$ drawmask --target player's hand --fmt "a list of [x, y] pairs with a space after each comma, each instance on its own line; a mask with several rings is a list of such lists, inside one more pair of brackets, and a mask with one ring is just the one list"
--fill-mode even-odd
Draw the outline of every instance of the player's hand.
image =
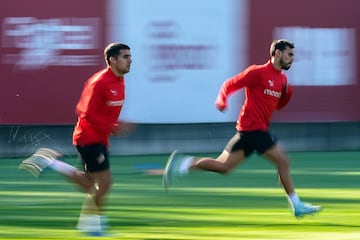
[[215, 102], [215, 105], [218, 110], [222, 112], [224, 112], [227, 108], [227, 106], [226, 101], [225, 101], [219, 97], [218, 97]]
[[130, 135], [135, 129], [135, 124], [130, 122], [119, 122], [115, 124], [114, 123], [111, 132], [112, 135], [122, 137]]
[[283, 108], [287, 105], [291, 98], [293, 93], [293, 89], [291, 85], [287, 84], [284, 87], [284, 89], [280, 99], [279, 100], [278, 104], [276, 108], [279, 110]]
[[225, 112], [226, 111], [226, 107], [222, 106], [220, 106], [216, 105], [216, 108], [221, 112]]
[[289, 87], [288, 83], [286, 83], [284, 88], [286, 95], [288, 92]]

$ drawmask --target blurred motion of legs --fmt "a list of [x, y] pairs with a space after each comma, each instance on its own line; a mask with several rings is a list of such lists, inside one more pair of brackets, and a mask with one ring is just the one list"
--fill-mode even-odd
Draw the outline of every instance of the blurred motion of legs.
[[[38, 178], [45, 169], [50, 168], [61, 174], [80, 187], [87, 195], [84, 201], [77, 225], [77, 229], [87, 234], [97, 236], [104, 235], [104, 230], [108, 229], [107, 219], [100, 214], [98, 195], [99, 191], [99, 187], [96, 181], [97, 177], [92, 178], [89, 173], [80, 170], [60, 160], [58, 160], [62, 155], [56, 151], [48, 148], [39, 148], [32, 155], [21, 162], [19, 166], [19, 169], [27, 170], [34, 176]], [[95, 173], [100, 179], [102, 175], [106, 176], [106, 174], [100, 173]]]

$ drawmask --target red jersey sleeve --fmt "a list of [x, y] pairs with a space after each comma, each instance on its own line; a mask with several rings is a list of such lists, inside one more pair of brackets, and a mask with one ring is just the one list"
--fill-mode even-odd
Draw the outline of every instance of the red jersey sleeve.
[[253, 70], [255, 66], [253, 65], [248, 68], [242, 72], [226, 80], [221, 87], [216, 99], [215, 104], [217, 108], [221, 111], [225, 110], [227, 107], [227, 99], [229, 95], [242, 88], [249, 85], [254, 84], [254, 79], [256, 79], [256, 77], [254, 77], [255, 73]]

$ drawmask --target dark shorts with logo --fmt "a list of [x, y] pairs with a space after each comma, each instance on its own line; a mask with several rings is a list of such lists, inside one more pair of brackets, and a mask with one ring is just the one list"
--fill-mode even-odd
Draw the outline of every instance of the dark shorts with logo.
[[109, 169], [110, 168], [109, 159], [109, 155], [108, 150], [106, 146], [102, 144], [95, 144], [91, 145], [81, 146], [76, 146], [77, 149], [80, 155], [84, 170], [91, 173], [93, 172], [97, 172]]
[[262, 154], [269, 149], [275, 144], [277, 140], [273, 137], [272, 137], [270, 133], [266, 131], [242, 131], [238, 132], [230, 139], [225, 148], [229, 153], [234, 152], [239, 150], [243, 150], [245, 154], [245, 156], [249, 156], [251, 154], [255, 151], [259, 154]]

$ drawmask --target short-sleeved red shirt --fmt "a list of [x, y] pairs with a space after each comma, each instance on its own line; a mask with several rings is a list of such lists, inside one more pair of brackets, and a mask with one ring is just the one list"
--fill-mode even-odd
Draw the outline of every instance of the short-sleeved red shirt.
[[216, 102], [217, 105], [222, 106], [226, 106], [227, 98], [230, 94], [241, 88], [245, 88], [245, 101], [238, 117], [236, 128], [239, 131], [250, 131], [259, 130], [268, 131], [270, 119], [274, 111], [283, 107], [289, 100], [293, 91], [287, 87], [287, 79], [284, 73], [274, 68], [271, 62], [269, 60], [266, 64], [260, 65], [252, 65], [242, 72], [226, 80], [223, 84], [219, 92]]
[[109, 147], [109, 137], [114, 124], [118, 123], [118, 118], [124, 102], [125, 93], [124, 86], [124, 78], [116, 76], [109, 67], [98, 72], [86, 81], [79, 101], [76, 107], [76, 112], [78, 116], [78, 120], [73, 133], [73, 144], [76, 145], [83, 146], [93, 144], [103, 144]]

